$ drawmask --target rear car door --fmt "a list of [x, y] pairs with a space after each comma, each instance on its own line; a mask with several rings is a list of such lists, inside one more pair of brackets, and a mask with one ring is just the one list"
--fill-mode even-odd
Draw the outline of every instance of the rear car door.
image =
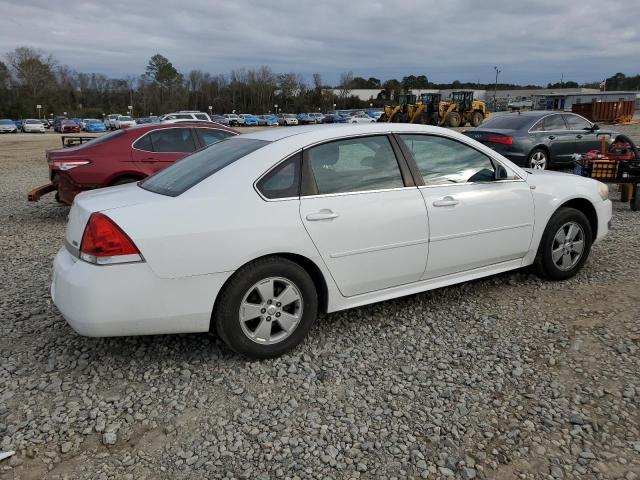
[[420, 280], [425, 268], [428, 250], [428, 222], [424, 201], [412, 179], [402, 156], [386, 134], [345, 138], [317, 145], [303, 151], [303, 189], [300, 202], [301, 220], [343, 296], [352, 296], [413, 282]]
[[141, 168], [145, 174], [149, 175], [163, 169], [167, 166], [176, 161], [195, 151], [198, 147], [191, 128], [186, 128], [175, 127], [171, 128], [164, 128], [150, 131], [135, 141], [132, 146], [132, 158], [134, 162], [138, 162]]
[[[521, 258], [528, 252], [532, 238], [534, 206], [529, 185], [506, 166], [501, 165], [482, 152], [459, 140], [431, 134], [399, 134], [398, 139], [404, 145], [423, 179], [425, 185], [419, 187], [426, 204], [429, 220], [429, 256], [424, 278], [433, 278], [462, 272]], [[498, 168], [502, 169], [501, 180], [497, 180], [496, 172]]]
[[575, 152], [576, 148], [576, 142], [575, 133], [568, 129], [562, 114], [551, 114], [540, 120], [531, 130], [538, 134], [542, 134], [543, 140], [549, 149], [551, 158], [550, 159], [553, 164], [560, 163], [568, 163], [572, 161], [572, 156]]

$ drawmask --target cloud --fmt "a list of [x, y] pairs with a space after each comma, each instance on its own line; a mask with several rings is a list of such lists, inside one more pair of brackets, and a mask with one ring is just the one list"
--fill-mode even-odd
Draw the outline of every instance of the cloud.
[[637, 74], [637, 53], [640, 49], [640, 29], [634, 24], [640, 16], [640, 3], [623, 0], [570, 0], [559, 2], [552, 0], [504, 1], [494, 0], [402, 0], [313, 0], [235, 0], [231, 2], [157, 0], [139, 1], [80, 2], [67, 0], [4, 0], [0, 22], [0, 55], [24, 44], [44, 49], [75, 70], [87, 72], [99, 72], [114, 76], [142, 74], [149, 58], [157, 51], [166, 56], [182, 71], [201, 69], [215, 74], [237, 69], [269, 65], [276, 71], [293, 71], [309, 76], [314, 72], [320, 72], [326, 81], [337, 82], [340, 72], [351, 70], [356, 75], [386, 79], [411, 74], [426, 74], [431, 80], [444, 82], [454, 80], [492, 82], [494, 65], [501, 65], [501, 81], [517, 83], [543, 83], [559, 81], [561, 73], [567, 79], [587, 81], [600, 79], [619, 71]]

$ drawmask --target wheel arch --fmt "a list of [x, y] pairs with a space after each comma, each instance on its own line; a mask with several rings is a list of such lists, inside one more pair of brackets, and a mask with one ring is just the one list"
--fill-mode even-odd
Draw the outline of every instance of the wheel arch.
[[598, 232], [598, 219], [596, 210], [592, 202], [586, 198], [578, 197], [566, 201], [560, 205], [558, 207], [554, 212], [554, 214], [561, 208], [573, 208], [583, 213], [588, 219], [592, 232], [592, 239], [596, 239]]
[[107, 186], [113, 186], [115, 182], [121, 179], [126, 178], [134, 178], [137, 180], [141, 180], [147, 177], [139, 172], [132, 171], [130, 172], [119, 172], [108, 179]]
[[[288, 252], [278, 252], [257, 257], [249, 261], [238, 267], [236, 271], [255, 261], [267, 258], [284, 258], [297, 264], [305, 270], [311, 277], [314, 283], [318, 297], [318, 307], [319, 313], [326, 313], [328, 308], [329, 295], [327, 282], [321, 270], [314, 261], [302, 255]], [[210, 323], [210, 330], [213, 331], [214, 325], [214, 320], [213, 316], [219, 301], [220, 295], [218, 294], [213, 305]], [[224, 290], [234, 275], [231, 275], [224, 283], [220, 289], [220, 293]]]

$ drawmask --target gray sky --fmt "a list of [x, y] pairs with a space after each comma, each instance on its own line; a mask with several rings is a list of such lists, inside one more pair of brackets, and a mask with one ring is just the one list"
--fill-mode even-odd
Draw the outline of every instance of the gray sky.
[[168, 57], [180, 71], [200, 69], [214, 74], [267, 65], [277, 72], [294, 71], [308, 76], [319, 71], [326, 83], [337, 83], [341, 72], [350, 70], [357, 76], [374, 76], [383, 80], [411, 74], [425, 74], [434, 82], [467, 81], [494, 82], [494, 64], [503, 69], [500, 82], [544, 84], [559, 81], [562, 72], [565, 80], [588, 81], [601, 79], [619, 71], [629, 74], [640, 74], [640, 0], [437, 0], [185, 0], [102, 0], [98, 2], [61, 0], [0, 0], [0, 57], [20, 45], [33, 46], [54, 54], [59, 61], [78, 71], [103, 73], [115, 77], [143, 74], [148, 58], [157, 51]]

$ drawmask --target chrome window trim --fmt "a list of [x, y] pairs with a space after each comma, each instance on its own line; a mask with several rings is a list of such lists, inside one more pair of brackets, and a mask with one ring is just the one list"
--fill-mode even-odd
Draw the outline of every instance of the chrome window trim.
[[404, 190], [415, 189], [419, 187], [413, 186], [402, 186], [404, 187], [399, 187], [383, 189], [369, 190], [347, 192], [331, 193], [325, 194], [309, 195], [300, 197], [301, 200], [311, 198], [315, 198], [332, 197], [341, 196], [356, 195], [378, 193], [383, 193], [387, 192]]

